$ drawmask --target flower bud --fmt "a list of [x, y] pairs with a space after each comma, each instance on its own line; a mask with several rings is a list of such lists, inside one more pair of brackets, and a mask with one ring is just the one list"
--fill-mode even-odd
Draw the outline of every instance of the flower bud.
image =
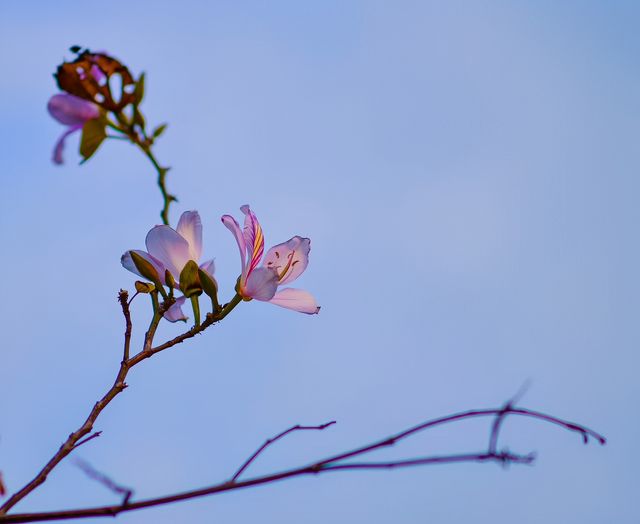
[[207, 295], [212, 298], [217, 298], [217, 294], [218, 290], [217, 284], [214, 278], [205, 271], [198, 269], [198, 273], [200, 281], [202, 288]]
[[162, 287], [159, 276], [157, 271], [151, 263], [143, 257], [134, 251], [129, 251], [130, 255], [134, 263], [140, 274], [147, 279], [152, 281], [157, 287]]
[[150, 293], [154, 291], [156, 289], [154, 284], [140, 281], [136, 281], [135, 284], [135, 288], [138, 293]]
[[169, 270], [165, 270], [165, 282], [167, 286], [171, 289], [173, 289], [176, 287], [176, 283], [174, 278], [172, 274]]
[[179, 285], [181, 290], [186, 297], [199, 296], [202, 292], [203, 288], [199, 276], [199, 269], [197, 263], [190, 259], [184, 267], [180, 275], [180, 281]]

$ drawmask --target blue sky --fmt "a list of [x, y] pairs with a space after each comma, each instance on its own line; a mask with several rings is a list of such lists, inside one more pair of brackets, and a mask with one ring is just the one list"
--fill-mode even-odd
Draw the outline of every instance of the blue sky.
[[[119, 362], [123, 327], [115, 297], [119, 287], [132, 288], [134, 279], [118, 264], [122, 251], [143, 246], [145, 233], [158, 221], [159, 201], [151, 166], [125, 143], [107, 142], [89, 163], [79, 167], [75, 141], [67, 147], [65, 167], [52, 166], [49, 155], [61, 128], [44, 110], [56, 88], [51, 75], [72, 44], [105, 49], [148, 76], [144, 110], [151, 123], [170, 122], [156, 149], [161, 161], [172, 166], [168, 184], [181, 200], [171, 211], [174, 225], [182, 210], [199, 209], [204, 221], [205, 255], [214, 256], [223, 296], [230, 296], [239, 269], [235, 243], [218, 218], [249, 202], [263, 223], [268, 247], [298, 234], [312, 238], [311, 264], [299, 284], [316, 295], [323, 311], [314, 318], [259, 303], [242, 304], [226, 321], [187, 345], [160, 355], [131, 372], [128, 390], [105, 411], [98, 425], [104, 435], [79, 451], [81, 457], [146, 498], [224, 480], [267, 437], [295, 423], [315, 424], [336, 418], [338, 425], [320, 434], [295, 435], [266, 453], [253, 472], [262, 473], [302, 463], [385, 435], [422, 420], [462, 409], [500, 404], [530, 379], [523, 405], [585, 423], [610, 437], [608, 447], [582, 446], [577, 436], [524, 420], [508, 421], [503, 441], [512, 451], [539, 452], [534, 467], [462, 465], [379, 473], [351, 473], [300, 480], [119, 517], [125, 523], [367, 522], [636, 523], [640, 516], [635, 501], [638, 465], [638, 266], [640, 93], [640, 6], [634, 2], [144, 2], [113, 1], [91, 11], [72, 1], [3, 3], [0, 7], [0, 47], [3, 169], [0, 213], [6, 298], [0, 305], [3, 323], [0, 467], [10, 490], [18, 488], [42, 466], [111, 383]], [[68, 460], [19, 510], [37, 510], [114, 502], [113, 495], [89, 480]], [[476, 450], [484, 446], [487, 424], [470, 423], [425, 435], [380, 457]], [[136, 299], [134, 317], [138, 344], [147, 319], [148, 305]], [[182, 328], [165, 324], [159, 336], [170, 337]]]

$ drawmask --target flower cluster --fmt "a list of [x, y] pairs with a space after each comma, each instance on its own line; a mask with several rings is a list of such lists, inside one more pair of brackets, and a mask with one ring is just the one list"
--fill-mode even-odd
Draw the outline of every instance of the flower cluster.
[[[175, 230], [167, 225], [154, 226], [146, 236], [146, 251], [132, 250], [125, 252], [121, 259], [122, 265], [130, 271], [152, 281], [159, 291], [164, 293], [164, 286], [169, 287], [172, 298], [174, 289], [183, 291], [183, 296], [176, 298], [163, 317], [172, 322], [188, 319], [182, 310], [186, 299], [196, 297], [204, 291], [212, 297], [214, 308], [217, 303], [217, 283], [214, 277], [214, 261], [210, 260], [200, 263], [202, 252], [202, 223], [197, 210], [183, 213]], [[294, 281], [304, 272], [308, 264], [311, 239], [295, 236], [283, 243], [273, 246], [263, 259], [264, 247], [264, 235], [259, 222], [249, 206], [245, 205], [240, 208], [245, 216], [243, 228], [231, 215], [223, 215], [222, 222], [233, 234], [238, 245], [241, 261], [241, 272], [236, 285], [236, 295], [245, 301], [256, 300], [268, 302], [289, 309], [308, 314], [317, 314], [320, 308], [311, 294], [305, 290], [279, 287]]]
[[307, 268], [311, 240], [298, 236], [274, 246], [264, 254], [264, 235], [259, 222], [247, 204], [240, 208], [245, 217], [243, 227], [230, 215], [222, 215], [222, 223], [233, 233], [240, 252], [241, 270], [235, 289], [236, 296], [222, 308], [218, 301], [218, 285], [214, 277], [214, 260], [202, 261], [202, 222], [196, 210], [183, 213], [175, 229], [168, 225], [169, 204], [177, 199], [167, 191], [165, 180], [168, 169], [157, 161], [151, 148], [167, 127], [164, 123], [147, 132], [146, 119], [139, 109], [146, 89], [144, 72], [135, 79], [125, 64], [104, 52], [94, 52], [75, 46], [70, 49], [76, 55], [74, 60], [60, 64], [54, 76], [62, 93], [53, 95], [48, 102], [48, 110], [52, 117], [67, 127], [54, 147], [53, 162], [61, 165], [66, 137], [81, 130], [80, 152], [84, 162], [90, 158], [106, 138], [117, 138], [127, 140], [142, 150], [152, 163], [158, 174], [157, 182], [163, 198], [161, 217], [164, 224], [152, 228], [146, 236], [146, 250], [129, 250], [120, 258], [123, 266], [151, 283], [137, 282], [136, 289], [140, 292], [151, 293], [154, 307], [159, 308], [159, 294], [164, 299], [162, 310], [164, 317], [171, 322], [188, 319], [182, 309], [188, 298], [193, 308], [195, 325], [200, 321], [199, 296], [204, 293], [211, 298], [211, 308], [215, 318], [222, 318], [240, 302], [254, 300], [263, 301], [307, 314], [318, 314], [319, 308], [314, 297], [308, 291], [283, 286], [296, 280]]

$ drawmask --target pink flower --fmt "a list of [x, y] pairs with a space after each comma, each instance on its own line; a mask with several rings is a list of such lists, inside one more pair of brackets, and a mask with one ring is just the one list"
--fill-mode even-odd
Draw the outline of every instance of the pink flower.
[[[191, 260], [198, 263], [202, 253], [202, 225], [200, 217], [197, 211], [188, 211], [183, 213], [175, 230], [168, 225], [158, 225], [151, 229], [146, 237], [146, 244], [147, 252], [135, 249], [136, 253], [150, 263], [157, 272], [160, 282], [166, 285], [165, 270], [169, 271], [173, 277], [177, 289], [181, 273], [186, 264]], [[166, 319], [172, 322], [188, 319], [180, 309], [187, 298], [183, 296], [178, 298], [164, 315]], [[127, 270], [144, 277], [138, 270], [131, 256], [131, 251], [127, 251], [122, 256], [121, 263]], [[214, 260], [209, 260], [198, 266], [213, 278], [214, 266]]]
[[305, 290], [286, 288], [278, 291], [279, 286], [293, 281], [299, 277], [307, 267], [310, 248], [310, 239], [296, 236], [285, 242], [272, 247], [267, 253], [261, 266], [258, 267], [264, 251], [264, 238], [262, 229], [255, 215], [247, 204], [240, 208], [246, 217], [243, 230], [231, 215], [223, 215], [222, 223], [233, 233], [240, 251], [242, 270], [238, 285], [238, 293], [246, 300], [254, 299], [269, 302], [282, 307], [309, 314], [317, 314], [320, 309], [314, 297]]
[[63, 133], [56, 143], [54, 148], [52, 160], [56, 164], [63, 164], [63, 152], [66, 138], [73, 133], [82, 129], [85, 123], [100, 116], [99, 107], [95, 104], [90, 102], [69, 94], [57, 94], [50, 97], [47, 108], [51, 116], [63, 125], [67, 126], [67, 130]]

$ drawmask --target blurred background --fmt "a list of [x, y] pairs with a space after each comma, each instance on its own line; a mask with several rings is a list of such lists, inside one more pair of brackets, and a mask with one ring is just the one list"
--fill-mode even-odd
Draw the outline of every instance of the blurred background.
[[[323, 310], [314, 318], [257, 302], [242, 304], [229, 318], [193, 341], [152, 358], [129, 374], [129, 388], [106, 409], [96, 427], [103, 436], [78, 450], [79, 456], [144, 498], [203, 486], [226, 479], [263, 440], [293, 424], [339, 423], [322, 433], [294, 434], [265, 453], [249, 474], [260, 474], [297, 465], [379, 438], [425, 419], [469, 408], [498, 406], [530, 379], [532, 384], [521, 404], [589, 425], [607, 435], [610, 445], [584, 447], [579, 436], [531, 420], [513, 419], [506, 423], [501, 443], [514, 452], [539, 452], [534, 467], [465, 464], [388, 472], [327, 474], [125, 515], [122, 523], [412, 523], [416, 522], [569, 523], [638, 523], [638, 358], [640, 103], [640, 5], [636, 2], [423, 2], [343, 1], [297, 2], [113, 1], [92, 5], [60, 0], [0, 4], [1, 127], [0, 218], [5, 297], [0, 304], [2, 323], [0, 409], [0, 469], [11, 492], [33, 477], [111, 384], [121, 357], [123, 322], [115, 296], [121, 287], [133, 289], [134, 277], [120, 266], [119, 257], [126, 249], [143, 248], [146, 232], [159, 221], [161, 202], [153, 169], [141, 153], [125, 142], [108, 141], [88, 163], [79, 167], [78, 135], [68, 141], [65, 166], [51, 165], [51, 150], [64, 128], [47, 115], [46, 102], [57, 90], [52, 74], [74, 44], [109, 52], [148, 77], [144, 110], [151, 125], [170, 123], [155, 149], [161, 162], [172, 166], [167, 185], [181, 200], [170, 212], [173, 225], [184, 210], [199, 209], [204, 223], [204, 254], [215, 258], [223, 299], [231, 297], [239, 268], [237, 247], [218, 217], [249, 202], [263, 223], [267, 247], [298, 234], [312, 238], [311, 264], [296, 285], [314, 292]], [[42, 510], [114, 503], [119, 499], [67, 460], [16, 511]], [[482, 450], [490, 421], [476, 421], [435, 430], [373, 458], [383, 458]], [[151, 310], [143, 296], [134, 301], [134, 343], [139, 346]], [[180, 333], [186, 326], [163, 323], [158, 341]]]

